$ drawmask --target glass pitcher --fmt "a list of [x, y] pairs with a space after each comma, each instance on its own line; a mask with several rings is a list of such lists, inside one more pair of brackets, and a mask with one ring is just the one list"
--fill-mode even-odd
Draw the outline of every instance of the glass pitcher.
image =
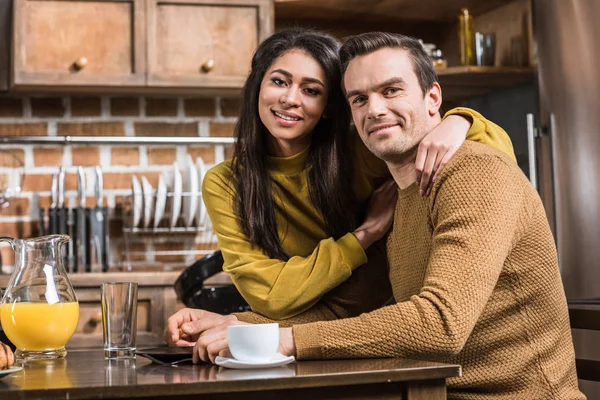
[[79, 305], [73, 288], [63, 265], [62, 248], [70, 239], [68, 235], [51, 235], [25, 240], [1, 236], [0, 241], [9, 242], [15, 252], [15, 270], [10, 278], [8, 286], [0, 304], [0, 321], [7, 337], [17, 348], [15, 355], [17, 359], [22, 360], [63, 358], [66, 354], [65, 346], [75, 332], [79, 318]]

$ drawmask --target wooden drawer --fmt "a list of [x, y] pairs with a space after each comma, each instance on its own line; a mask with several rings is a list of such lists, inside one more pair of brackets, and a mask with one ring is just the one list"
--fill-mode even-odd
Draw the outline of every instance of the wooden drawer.
[[[163, 334], [167, 318], [176, 311], [174, 291], [172, 287], [138, 287], [137, 335], [137, 347], [164, 345]], [[80, 318], [76, 331], [66, 348], [84, 348], [103, 347], [101, 312], [100, 288], [79, 288], [75, 287], [76, 294], [80, 305]]]
[[[83, 300], [83, 297], [78, 292], [80, 309], [80, 319], [76, 330], [76, 334], [102, 334], [102, 314], [100, 299], [87, 300]], [[137, 332], [152, 332], [152, 328], [150, 324], [151, 318], [150, 312], [151, 308], [151, 299], [142, 299], [138, 299], [137, 318]]]
[[148, 86], [202, 87], [223, 88], [241, 88], [248, 74], [252, 55], [258, 44], [272, 32], [271, 4], [267, 0], [148, 0]]
[[[145, 0], [14, 0], [13, 37], [13, 75], [11, 85], [14, 89], [24, 88], [56, 86], [137, 86], [145, 84], [145, 69], [146, 65], [145, 50]], [[83, 59], [88, 60], [82, 68], [78, 68], [76, 64]]]

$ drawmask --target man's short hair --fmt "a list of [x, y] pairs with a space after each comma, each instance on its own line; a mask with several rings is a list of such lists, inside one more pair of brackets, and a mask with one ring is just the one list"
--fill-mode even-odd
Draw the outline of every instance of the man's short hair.
[[383, 48], [399, 48], [407, 51], [413, 63], [413, 67], [414, 71], [417, 76], [423, 95], [429, 90], [438, 79], [431, 58], [425, 51], [422, 45], [417, 39], [397, 33], [377, 32], [369, 32], [349, 37], [342, 46], [340, 50], [340, 57], [342, 73], [342, 81], [351, 60], [356, 57], [372, 53]]

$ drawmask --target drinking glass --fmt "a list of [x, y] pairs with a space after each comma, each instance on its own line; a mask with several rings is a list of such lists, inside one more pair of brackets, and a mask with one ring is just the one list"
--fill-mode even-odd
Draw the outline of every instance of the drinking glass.
[[103, 283], [101, 287], [101, 298], [103, 329], [104, 347], [105, 359], [135, 358], [137, 323], [137, 298], [138, 284], [135, 282], [117, 282], [113, 283]]

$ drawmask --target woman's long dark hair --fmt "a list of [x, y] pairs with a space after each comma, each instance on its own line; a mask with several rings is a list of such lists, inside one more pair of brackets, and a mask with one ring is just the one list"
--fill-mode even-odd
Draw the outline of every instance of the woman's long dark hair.
[[234, 208], [243, 231], [253, 244], [261, 248], [272, 258], [286, 260], [290, 257], [283, 248], [278, 236], [271, 178], [267, 168], [266, 139], [267, 131], [260, 119], [258, 111], [258, 102], [261, 83], [268, 69], [277, 58], [292, 49], [302, 50], [314, 58], [324, 70], [329, 88], [326, 110], [327, 118], [321, 118], [312, 133], [307, 163], [307, 176], [310, 199], [323, 216], [329, 234], [337, 239], [355, 228], [355, 215], [356, 203], [352, 183], [353, 174], [349, 141], [349, 130], [350, 114], [340, 85], [341, 79], [338, 51], [340, 46], [339, 40], [325, 33], [304, 29], [296, 28], [274, 34], [259, 45], [252, 59], [251, 71], [244, 87], [239, 119], [235, 129], [237, 140], [235, 145], [232, 168], [232, 177], [236, 190], [234, 201]]

